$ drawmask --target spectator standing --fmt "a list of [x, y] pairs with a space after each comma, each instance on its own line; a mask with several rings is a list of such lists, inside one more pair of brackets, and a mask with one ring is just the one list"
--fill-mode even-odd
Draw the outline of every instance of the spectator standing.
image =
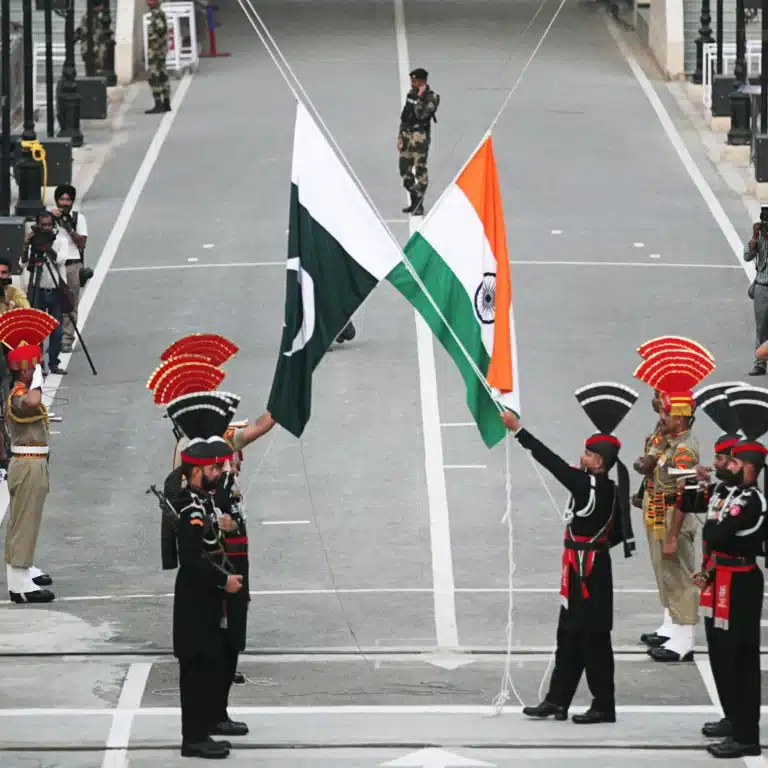
[[[745, 247], [744, 258], [746, 262], [755, 261], [756, 271], [756, 276], [749, 290], [749, 296], [753, 302], [756, 330], [755, 350], [768, 340], [768, 208], [763, 208], [760, 217], [760, 221], [753, 225], [753, 237]], [[749, 374], [751, 376], [761, 376], [766, 374], [767, 361], [756, 356], [753, 367]]]

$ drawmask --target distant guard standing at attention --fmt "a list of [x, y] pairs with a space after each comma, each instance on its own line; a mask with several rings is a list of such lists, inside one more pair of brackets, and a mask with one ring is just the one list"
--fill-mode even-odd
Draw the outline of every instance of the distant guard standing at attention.
[[[625, 557], [630, 557], [635, 548], [630, 516], [630, 492], [628, 471], [618, 458], [621, 443], [612, 433], [635, 403], [638, 396], [633, 390], [618, 384], [601, 383], [586, 386], [576, 392], [576, 397], [599, 432], [586, 440], [580, 468], [571, 466], [524, 429], [512, 411], [502, 412], [501, 418], [523, 447], [572, 494], [565, 515], [566, 526], [561, 573], [561, 607], [558, 625], [555, 664], [548, 693], [540, 704], [522, 709], [526, 716], [543, 719], [553, 715], [556, 720], [565, 720], [584, 671], [593, 697], [592, 705], [586, 712], [572, 716], [573, 722], [579, 724], [612, 723], [616, 720], [613, 652], [611, 638], [613, 623], [613, 586], [610, 547], [623, 542]], [[618, 486], [607, 474], [617, 464]]]
[[731, 726], [731, 734], [720, 741], [707, 747], [708, 753], [717, 758], [740, 758], [760, 755], [761, 666], [760, 661], [761, 622], [764, 594], [764, 576], [756, 560], [766, 555], [766, 526], [768, 511], [765, 492], [757, 487], [758, 474], [765, 469], [767, 449], [758, 441], [768, 430], [768, 390], [751, 387], [739, 387], [726, 392], [728, 400], [746, 437], [732, 447], [728, 466], [739, 486], [717, 519], [708, 520], [702, 534], [711, 554], [711, 565], [702, 597], [702, 604], [710, 606], [713, 614], [713, 628], [708, 643], [711, 666], [726, 719]]
[[[155, 104], [153, 108], [146, 110], [146, 114], [155, 114], [171, 111], [170, 96], [170, 86], [166, 63], [168, 48], [168, 24], [167, 17], [161, 6], [160, 0], [146, 0], [150, 10], [148, 29], [147, 57], [148, 61], [148, 78]], [[177, 46], [180, 41], [176, 41]]]
[[410, 72], [411, 84], [401, 116], [397, 142], [397, 147], [399, 154], [399, 170], [403, 185], [410, 195], [410, 205], [404, 208], [402, 212], [417, 215], [424, 215], [423, 201], [428, 185], [427, 159], [431, 142], [431, 124], [433, 120], [437, 122], [436, 113], [440, 100], [439, 95], [432, 90], [427, 83], [428, 73], [425, 69], [418, 68]]
[[45, 312], [33, 309], [15, 309], [0, 315], [0, 341], [12, 347], [6, 358], [13, 378], [13, 386], [5, 406], [5, 419], [11, 440], [11, 456], [7, 479], [10, 498], [10, 511], [5, 546], [5, 558], [10, 599], [15, 603], [46, 603], [54, 600], [54, 592], [44, 588], [52, 584], [52, 578], [34, 566], [34, 558], [45, 501], [49, 491], [48, 459], [50, 434], [47, 408], [42, 400], [43, 373], [41, 365], [43, 359], [42, 344], [59, 323]]

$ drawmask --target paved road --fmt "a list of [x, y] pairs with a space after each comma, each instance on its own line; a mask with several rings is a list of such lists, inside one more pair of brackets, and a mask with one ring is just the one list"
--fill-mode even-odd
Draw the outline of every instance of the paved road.
[[[237, 761], [245, 765], [378, 765], [430, 744], [491, 765], [558, 764], [565, 755], [581, 764], [608, 765], [620, 758], [603, 747], [622, 746], [621, 759], [634, 768], [667, 763], [669, 754], [631, 748], [699, 748], [699, 724], [714, 713], [704, 680], [706, 663], [661, 668], [646, 660], [636, 638], [657, 624], [659, 611], [643, 540], [637, 558], [615, 563], [617, 585], [615, 645], [624, 652], [616, 671], [621, 720], [615, 727], [590, 730], [584, 751], [568, 750], [586, 735], [564, 724], [531, 727], [512, 712], [497, 720], [483, 717], [500, 684], [505, 643], [508, 559], [504, 511], [504, 450], [486, 451], [468, 420], [461, 381], [441, 349], [434, 350], [440, 424], [424, 422], [420, 393], [429, 380], [429, 355], [418, 355], [413, 311], [384, 285], [359, 312], [357, 340], [333, 350], [315, 375], [313, 415], [301, 451], [296, 440], [277, 429], [246, 456], [253, 576], [249, 651], [284, 655], [243, 660], [249, 682], [233, 695], [253, 731]], [[264, 408], [273, 373], [283, 308], [285, 246], [294, 100], [235, 3], [223, 12], [219, 44], [234, 56], [205, 62], [192, 81], [84, 329], [100, 375], [92, 377], [81, 353], [75, 354], [54, 408], [65, 418], [54, 445], [52, 485], [37, 563], [53, 574], [58, 600], [47, 608], [0, 606], [0, 652], [49, 656], [0, 659], [0, 740], [12, 765], [101, 766], [104, 745], [152, 747], [130, 753], [131, 766], [177, 765], [176, 673], [169, 657], [172, 574], [159, 570], [158, 513], [143, 491], [170, 468], [173, 440], [144, 385], [166, 345], [189, 331], [218, 331], [241, 345], [223, 387], [243, 394], [242, 417], [256, 418]], [[632, 383], [638, 343], [662, 332], [693, 336], [712, 349], [722, 381], [744, 376], [752, 349], [746, 279], [595, 7], [568, 2], [494, 130], [510, 240], [526, 426], [565, 455], [574, 456], [590, 426], [570, 393], [594, 379]], [[356, 2], [273, 0], [257, 7], [383, 216], [403, 242], [408, 234], [394, 151], [404, 72], [425, 65], [442, 100], [430, 165], [430, 204], [475, 147], [558, 8], [548, 1], [522, 37], [539, 3], [405, 0], [405, 27], [396, 30], [393, 0]], [[547, 493], [525, 456], [513, 451], [515, 544], [514, 647], [540, 652], [532, 658], [517, 653], [511, 672], [524, 702], [535, 701], [555, 632], [560, 522]], [[105, 241], [158, 123], [139, 98], [127, 117], [137, 129], [95, 181], [87, 207], [94, 246]], [[428, 479], [445, 482], [450, 526], [449, 573], [444, 540], [432, 542], [424, 451], [424, 430], [440, 431], [445, 468]], [[453, 671], [428, 663], [448, 638], [450, 644], [495, 652]], [[631, 462], [653, 420], [641, 385], [642, 404], [620, 430]], [[703, 171], [739, 231], [748, 231], [746, 212], [694, 150]], [[471, 707], [467, 712], [394, 710], [350, 715], [316, 707]], [[79, 747], [94, 751], [38, 755], [13, 749]], [[336, 748], [298, 754], [278, 748], [297, 743]], [[704, 417], [697, 427], [705, 450], [716, 434]], [[339, 658], [301, 655], [309, 649], [342, 653]], [[349, 655], [358, 645], [370, 652], [369, 663]], [[562, 751], [510, 749], [506, 746], [552, 746]], [[558, 508], [566, 495], [547, 480]], [[693, 766], [706, 758], [693, 750], [684, 758]], [[450, 588], [435, 599], [434, 580]], [[674, 121], [686, 127], [663, 93]], [[436, 613], [448, 633], [436, 634]]]

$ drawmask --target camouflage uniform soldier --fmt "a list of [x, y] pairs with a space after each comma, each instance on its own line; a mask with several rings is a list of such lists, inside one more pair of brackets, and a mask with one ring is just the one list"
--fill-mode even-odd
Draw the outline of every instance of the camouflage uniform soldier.
[[[104, 68], [104, 59], [105, 47], [102, 42], [102, 14], [104, 9], [104, 5], [96, 3], [93, 7], [92, 36], [93, 58], [93, 67], [94, 75], [102, 72]], [[75, 39], [81, 42], [81, 55], [87, 74], [88, 70], [88, 19], [87, 13], [82, 16], [80, 25], [75, 33]]]
[[153, 109], [146, 110], [146, 114], [154, 114], [170, 111], [170, 86], [166, 66], [166, 59], [168, 48], [168, 24], [166, 15], [160, 6], [160, 0], [147, 0], [150, 11], [150, 16], [148, 30], [148, 70], [149, 82], [155, 102]]
[[427, 84], [428, 72], [420, 67], [410, 73], [412, 87], [407, 96], [405, 105], [402, 112], [397, 144], [399, 155], [399, 171], [403, 181], [403, 185], [410, 195], [411, 203], [402, 212], [416, 215], [423, 215], [423, 199], [428, 186], [427, 158], [431, 139], [431, 120], [437, 122], [436, 113], [441, 98]]

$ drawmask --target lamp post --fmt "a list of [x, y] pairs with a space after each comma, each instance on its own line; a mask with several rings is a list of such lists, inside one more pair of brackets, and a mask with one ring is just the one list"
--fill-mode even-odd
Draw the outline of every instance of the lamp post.
[[736, 58], [734, 68], [734, 89], [729, 96], [731, 107], [731, 125], [726, 141], [730, 145], [748, 145], [751, 141], [750, 121], [751, 111], [751, 104], [749, 95], [744, 90], [747, 80], [746, 51], [746, 24], [744, 0], [736, 0]]
[[713, 42], [711, 22], [710, 0], [702, 0], [701, 7], [699, 36], [696, 42], [696, 69], [693, 75], [693, 84], [702, 84], [703, 80], [703, 49], [705, 45]]
[[762, 39], [760, 86], [760, 101], [759, 132], [755, 139], [755, 147], [754, 160], [756, 181], [760, 183], [768, 182], [768, 0], [763, 0], [763, 10], [761, 15]]
[[723, 74], [723, 32], [724, 12], [723, 8], [724, 0], [717, 0], [716, 5], [716, 25], [717, 29], [716, 38], [716, 74], [721, 75]]
[[63, 66], [58, 96], [59, 108], [60, 137], [70, 138], [73, 147], [81, 147], [84, 142], [82, 133], [80, 129], [80, 108], [81, 98], [76, 81], [75, 48], [75, 17], [74, 0], [68, 0], [66, 7], [65, 26], [65, 60]]
[[0, 67], [2, 74], [0, 85], [0, 100], [2, 104], [2, 124], [0, 129], [2, 133], [2, 144], [0, 148], [0, 215], [9, 217], [11, 208], [11, 181], [10, 177], [11, 165], [11, 100], [10, 55], [11, 36], [10, 31], [10, 0], [2, 0], [0, 7], [0, 52], [1, 56]]
[[103, 76], [105, 77], [107, 86], [114, 86], [118, 83], [114, 68], [115, 42], [113, 32], [111, 28], [111, 21], [110, 0], [103, 0], [103, 10], [101, 16], [101, 32], [100, 41], [104, 51], [103, 62]]
[[21, 136], [22, 145], [19, 152], [19, 159], [16, 165], [16, 176], [18, 187], [18, 199], [15, 211], [17, 216], [33, 217], [43, 209], [42, 200], [43, 171], [40, 162], [34, 159], [32, 148], [22, 146], [24, 142], [33, 142], [37, 140], [34, 118], [33, 59], [32, 14], [32, 0], [23, 0], [23, 48], [24, 70], [24, 113], [23, 132]]
[[85, 48], [86, 52], [85, 61], [85, 73], [86, 77], [92, 77], [96, 75], [95, 58], [95, 51], [93, 41], [95, 21], [93, 17], [94, 15], [94, 5], [93, 0], [87, 0], [86, 5], [86, 28], [84, 31], [86, 35]]
[[53, 65], [52, 42], [52, 0], [44, 0], [44, 20], [45, 42], [45, 65], [46, 87], [46, 110], [47, 136], [52, 139], [55, 135], [54, 100]]

